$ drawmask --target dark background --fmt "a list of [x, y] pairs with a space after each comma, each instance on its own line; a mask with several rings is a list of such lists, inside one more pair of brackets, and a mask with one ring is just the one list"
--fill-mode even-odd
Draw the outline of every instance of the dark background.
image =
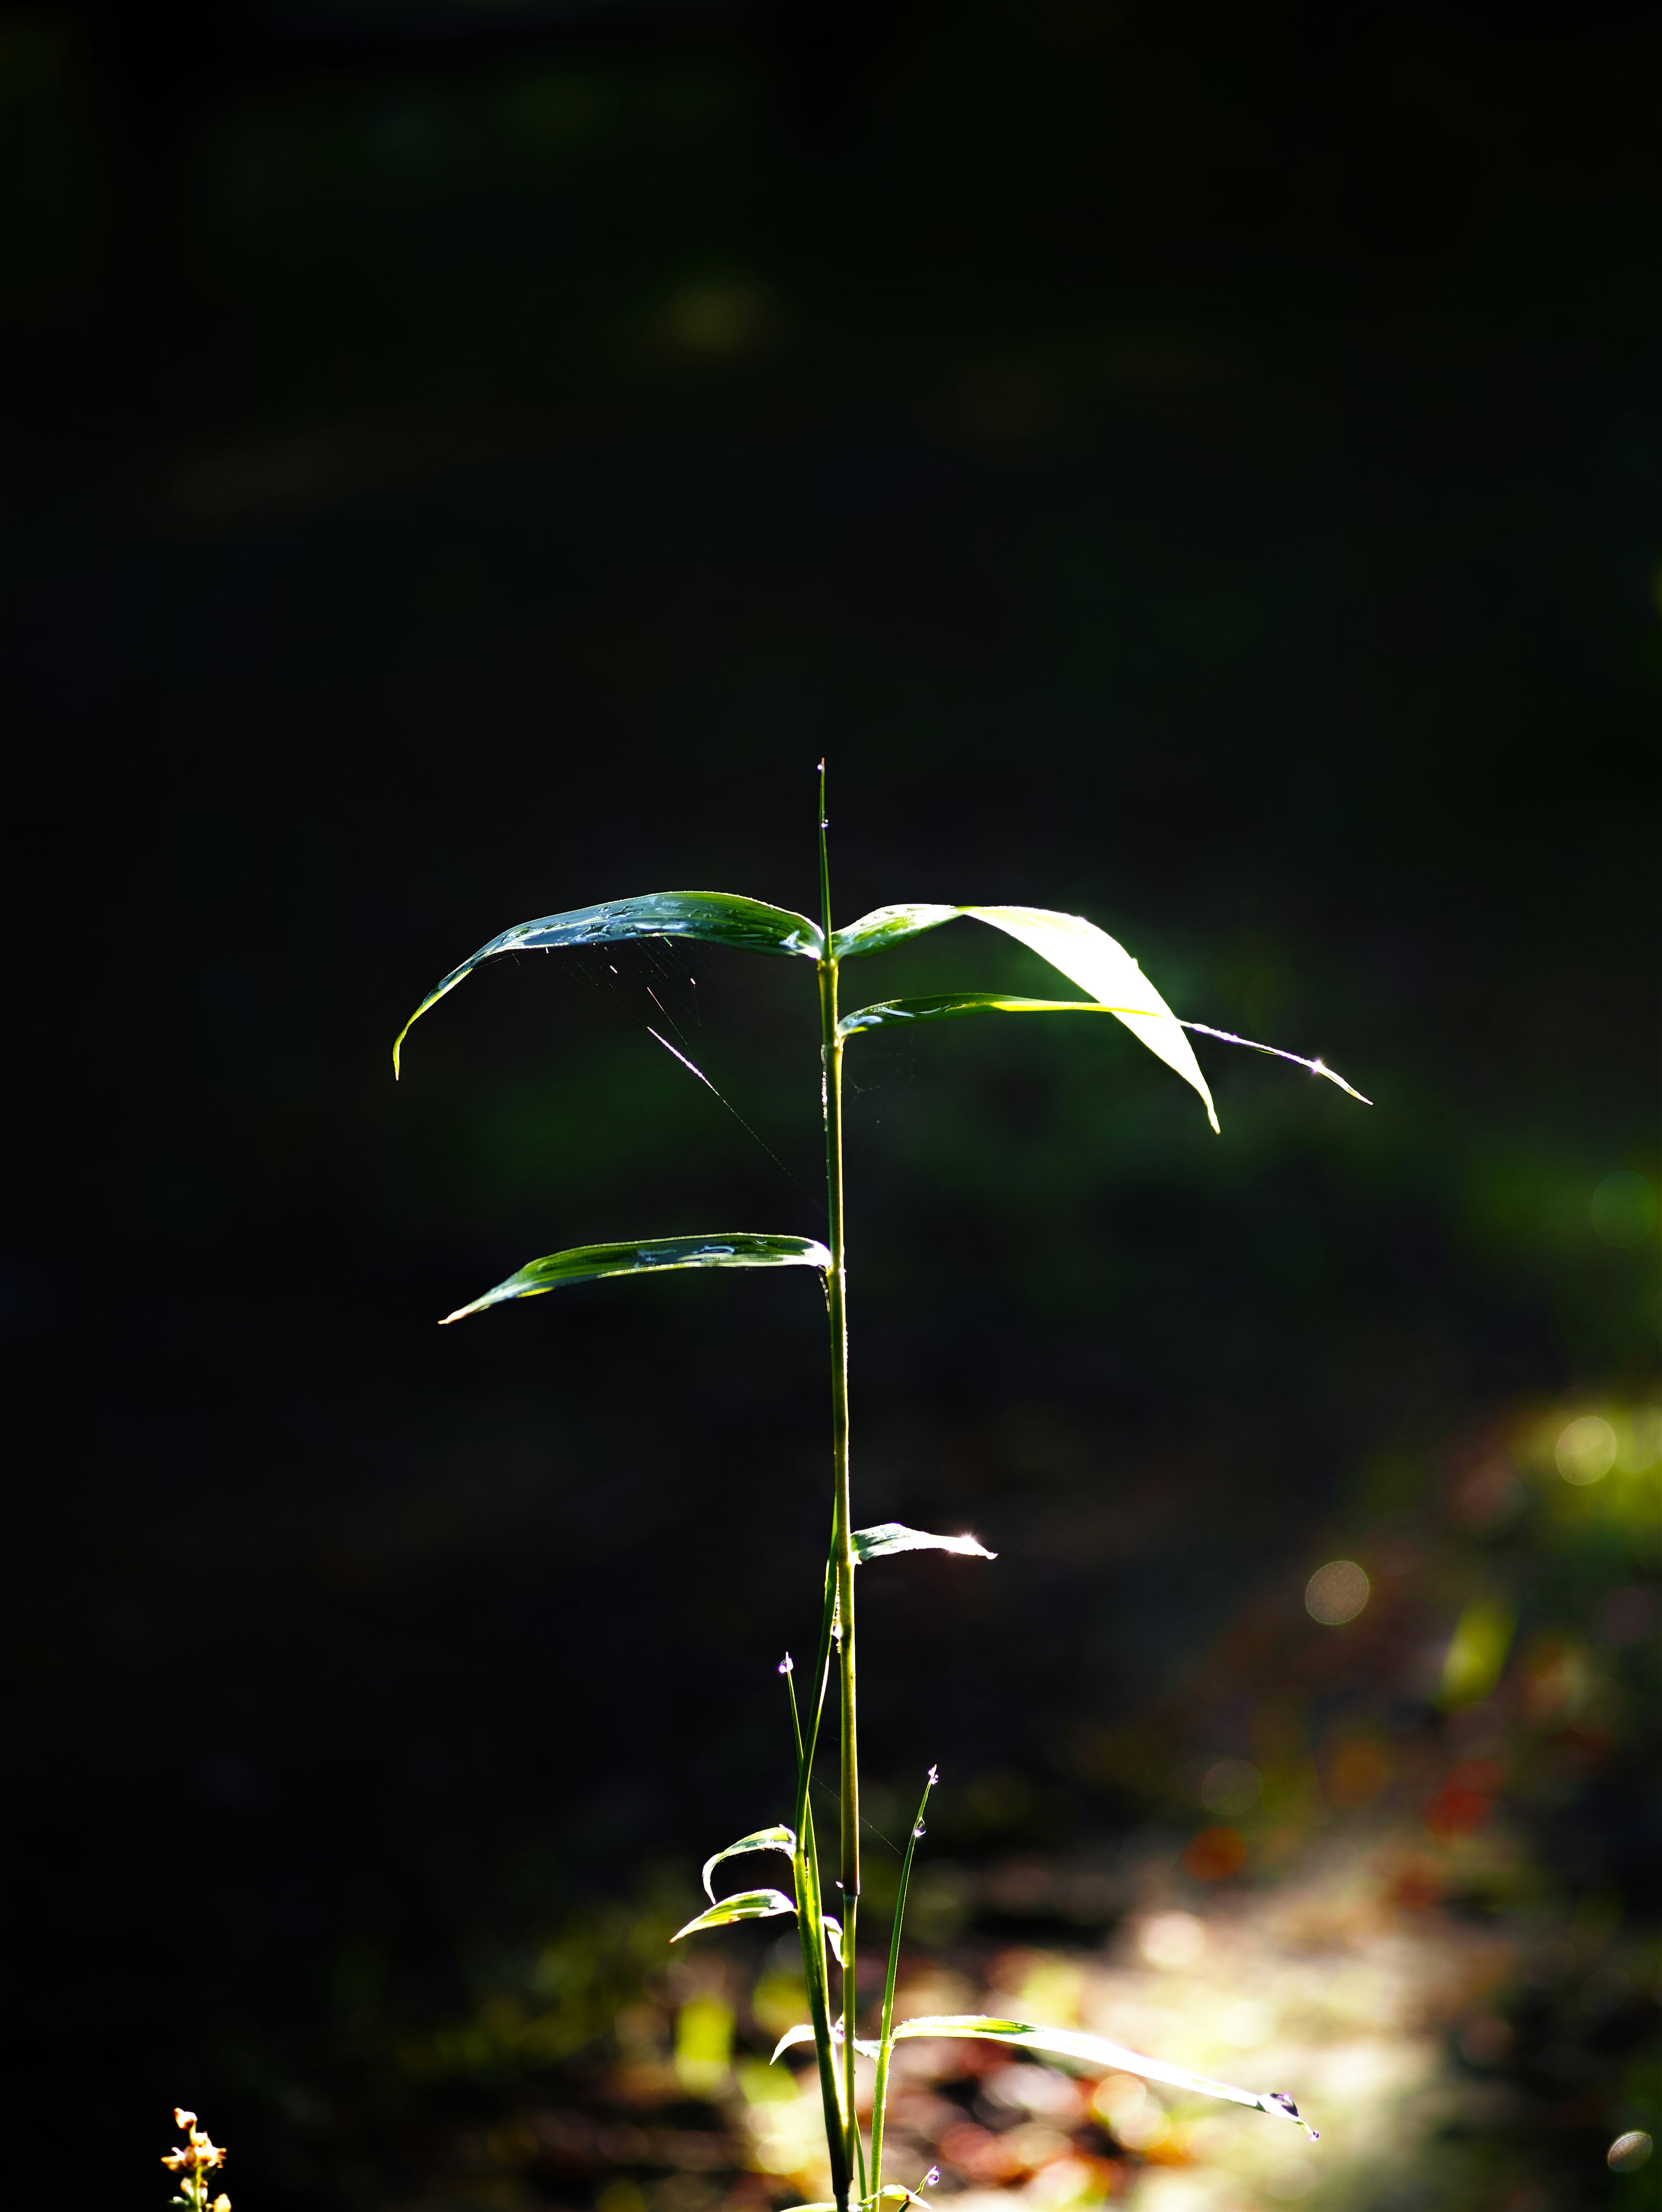
[[[1086, 1849], [1174, 1815], [1165, 1752], [1117, 1753], [1251, 1605], [1296, 1620], [1311, 1567], [1431, 1508], [1449, 1451], [1525, 1407], [1645, 1394], [1657, 1349], [1656, 1240], [1617, 1250], [1592, 1233], [1589, 1194], [1614, 1170], [1655, 1174], [1655, 726], [1662, 664], [1662, 28], [1651, 8], [1010, 4], [651, 10], [270, 4], [0, 11], [10, 1055], [4, 1275], [15, 1821], [8, 2164], [34, 2194], [70, 2139], [87, 2201], [139, 2201], [156, 2111], [192, 2095], [261, 2167], [260, 2203], [379, 2203], [418, 2185], [423, 2153], [385, 2057], [407, 2026], [447, 2016], [496, 1948], [690, 1873], [724, 1836], [777, 1813], [786, 1762], [775, 1660], [812, 1638], [825, 1492], [820, 1300], [807, 1275], [594, 1286], [435, 1333], [435, 1318], [533, 1255], [593, 1238], [731, 1225], [816, 1233], [817, 1067], [811, 971], [727, 953], [572, 955], [487, 971], [415, 1032], [395, 1090], [390, 1038], [435, 977], [506, 924], [608, 896], [695, 884], [813, 904], [813, 763], [829, 754], [837, 916], [898, 898], [1022, 901], [1085, 912], [1125, 939], [1181, 1012], [1331, 1060], [1373, 1109], [1269, 1062], [1205, 1047], [1225, 1133], [1147, 1054], [1092, 1024], [965, 1024], [854, 1048], [849, 1164], [861, 1517], [977, 1528], [1000, 1563], [904, 1562], [867, 1591], [868, 1758], [880, 1783], [942, 1762], [947, 1849]], [[1653, 1911], [1661, 1839], [1634, 1745], [1623, 1783], [1562, 1826], [1554, 1879]], [[1038, 963], [969, 924], [848, 975], [852, 1002], [949, 982], [1044, 988]], [[646, 1035], [653, 989], [765, 1149]], [[1209, 1713], [1198, 1747], [1238, 1751], [1247, 1720]]]

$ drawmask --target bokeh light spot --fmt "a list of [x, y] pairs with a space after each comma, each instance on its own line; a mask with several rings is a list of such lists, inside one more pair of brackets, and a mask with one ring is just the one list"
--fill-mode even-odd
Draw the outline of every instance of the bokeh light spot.
[[1257, 1768], [1242, 1759], [1224, 1759], [1209, 1766], [1202, 1780], [1199, 1794], [1201, 1802], [1208, 1810], [1236, 1818], [1252, 1810], [1261, 1796], [1262, 1784]]
[[1653, 2147], [1652, 2136], [1641, 2130], [1632, 2130], [1621, 2135], [1611, 2144], [1606, 2154], [1606, 2165], [1613, 2171], [1624, 2173], [1636, 2171], [1649, 2160]]
[[1266, 2193], [1278, 2202], [1293, 2203], [1303, 2198], [1315, 2185], [1317, 2174], [1307, 2166], [1288, 2165], [1279, 2169], [1268, 2178], [1264, 2185]]
[[1255, 2000], [1245, 1999], [1230, 2005], [1218, 2020], [1218, 2033], [1221, 2040], [1233, 2048], [1246, 2051], [1257, 2049], [1269, 2039], [1274, 2024], [1268, 2007]]
[[1216, 1826], [1203, 1830], [1192, 1839], [1183, 1853], [1182, 1863], [1185, 1870], [1196, 1879], [1207, 1881], [1222, 1881], [1240, 1871], [1247, 1855], [1245, 1841], [1239, 1831], [1230, 1826]]
[[1555, 1458], [1559, 1472], [1567, 1483], [1585, 1487], [1603, 1480], [1616, 1462], [1618, 1442], [1611, 1425], [1598, 1415], [1588, 1414], [1569, 1422], [1559, 1435], [1555, 1447]]
[[1154, 1966], [1172, 1969], [1193, 1963], [1204, 1950], [1206, 1940], [1204, 1925], [1197, 1917], [1184, 1911], [1154, 1913], [1144, 1924], [1139, 1936], [1139, 1948], [1145, 1960]]
[[1315, 1620], [1327, 1626], [1342, 1626], [1358, 1617], [1367, 1603], [1371, 1587], [1367, 1575], [1357, 1563], [1343, 1559], [1332, 1561], [1318, 1570], [1310, 1578], [1305, 1594], [1306, 1608]]
[[1608, 1176], [1597, 1186], [1591, 1199], [1590, 1212], [1593, 1227], [1603, 1241], [1617, 1249], [1627, 1249], [1643, 1242], [1657, 1224], [1659, 1207], [1657, 1191], [1647, 1176], [1623, 1169]]

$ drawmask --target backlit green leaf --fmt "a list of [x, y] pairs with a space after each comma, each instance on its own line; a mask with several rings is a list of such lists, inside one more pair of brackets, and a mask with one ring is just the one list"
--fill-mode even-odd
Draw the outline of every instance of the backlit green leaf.
[[[881, 1028], [986, 1012], [1083, 1014], [1123, 1014], [1129, 1011], [1087, 1000], [1036, 1000], [992, 993], [960, 993], [873, 1004], [845, 1017], [838, 1023], [838, 1034], [845, 1037]], [[1319, 1058], [1310, 1058], [1253, 1041], [1204, 1024], [1178, 1018], [1179, 1029], [1288, 1061], [1332, 1083], [1360, 1103], [1373, 1103]]]
[[546, 916], [509, 927], [447, 975], [423, 1000], [400, 1031], [393, 1048], [394, 1073], [399, 1073], [400, 1048], [413, 1023], [483, 963], [498, 956], [523, 951], [597, 945], [654, 937], [690, 939], [765, 954], [819, 959], [825, 940], [819, 927], [805, 916], [740, 896], [698, 890], [648, 894]]
[[886, 906], [875, 909], [844, 929], [834, 931], [831, 941], [832, 957], [840, 960], [879, 952], [910, 937], [955, 919], [965, 909], [953, 905], [908, 903]]
[[971, 1535], [946, 1536], [917, 1530], [895, 1522], [853, 1532], [849, 1543], [856, 1564], [892, 1553], [934, 1549], [963, 1556], [992, 1559], [997, 1556]]
[[679, 1941], [690, 1934], [746, 1920], [795, 1913], [796, 1907], [793, 1900], [776, 1889], [763, 1888], [735, 1894], [718, 1901], [677, 1931], [672, 1941]]
[[797, 1237], [721, 1232], [704, 1236], [689, 1236], [574, 1248], [532, 1261], [476, 1299], [444, 1317], [447, 1324], [502, 1302], [539, 1295], [568, 1285], [608, 1277], [689, 1268], [805, 1266], [824, 1270], [831, 1265], [829, 1251], [815, 1240]]
[[875, 1003], [842, 1018], [837, 1034], [847, 1036], [880, 1028], [993, 1012], [1017, 1013], [1107, 1013], [1118, 1011], [1088, 1000], [1048, 1000], [977, 991]]
[[864, 956], [961, 915], [985, 921], [1026, 945], [1087, 993], [1091, 1001], [1107, 1009], [1198, 1092], [1215, 1132], [1219, 1127], [1211, 1094], [1181, 1024], [1133, 957], [1114, 939], [1085, 918], [1026, 906], [919, 905], [880, 908], [832, 937], [832, 952], [838, 958]]
[[[814, 2030], [809, 2023], [801, 2023], [786, 2031], [775, 2048], [770, 2063], [776, 2063], [787, 2049], [814, 2042]], [[855, 2048], [860, 2054], [875, 2059], [880, 2048], [876, 2042], [856, 2037]], [[840, 2045], [843, 2040], [843, 2027], [840, 2019], [831, 2022], [831, 2031], [833, 2042]]]
[[840, 1968], [844, 1963], [842, 1924], [834, 1916], [822, 1913], [821, 1917], [822, 1927], [834, 1958]]
[[793, 1831], [782, 1826], [775, 1826], [754, 1832], [714, 1855], [704, 1863], [702, 1879], [708, 1896], [715, 1899], [710, 1877], [715, 1868], [727, 1859], [746, 1853], [764, 1850], [778, 1850], [793, 1856], [796, 1848], [796, 1838]]
[[1255, 2092], [1174, 2067], [1096, 2036], [1075, 2031], [1036, 2027], [1005, 2019], [977, 2015], [923, 2016], [896, 2025], [892, 2041], [934, 2037], [986, 2039], [1068, 2058], [1106, 2069], [1132, 2074], [1191, 2093], [1230, 2101], [1294, 2120], [1315, 2140], [1317, 2132], [1303, 2121], [1293, 2100], [1282, 2092]]

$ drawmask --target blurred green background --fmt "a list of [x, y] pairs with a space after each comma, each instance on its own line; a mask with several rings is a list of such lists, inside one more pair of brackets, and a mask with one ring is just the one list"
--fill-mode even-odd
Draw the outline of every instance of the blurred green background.
[[[1321, 2104], [1327, 2168], [1259, 2168], [1197, 2120], [997, 2076], [920, 2076], [908, 2126], [955, 2189], [1051, 2211], [1129, 2194], [1145, 2212], [1653, 2206], [1662, 2164], [1613, 2173], [1608, 2144], [1657, 2120], [1659, 1483], [1655, 837], [1662, 623], [1662, 27], [1651, 7], [1085, 4], [581, 8], [427, 0], [190, 6], [0, 9], [0, 246], [12, 1036], [3, 1257], [14, 1805], [7, 2164], [20, 2197], [153, 2203], [175, 2100], [229, 2140], [237, 2212], [304, 2206], [766, 2212], [813, 2182], [765, 2057], [791, 1995], [765, 1937], [667, 1963], [705, 1854], [781, 1809], [788, 1772], [776, 1660], [813, 1637], [826, 1481], [819, 1297], [807, 1277], [592, 1286], [435, 1334], [433, 1321], [531, 1255], [587, 1239], [728, 1226], [818, 1231], [817, 1036], [807, 970], [722, 953], [575, 955], [487, 972], [416, 1032], [394, 1090], [390, 1038], [437, 975], [508, 923], [612, 895], [698, 884], [812, 904], [814, 761], [828, 753], [838, 917], [893, 899], [1016, 900], [1085, 912], [1125, 939], [1183, 1013], [1330, 1060], [1373, 1108], [1269, 1062], [1203, 1047], [1224, 1128], [1109, 1024], [965, 1024], [855, 1047], [849, 1140], [860, 1515], [977, 1531], [1001, 1558], [873, 1567], [863, 1652], [874, 1821], [886, 1835], [941, 1762], [911, 1974], [966, 2003], [1001, 1991]], [[951, 985], [1044, 989], [1037, 963], [967, 924], [863, 968], [856, 1000]], [[1306, 1584], [1335, 1559], [1369, 1577], [1361, 1613], [1325, 1623]], [[731, 1113], [647, 1036], [666, 1001]]]

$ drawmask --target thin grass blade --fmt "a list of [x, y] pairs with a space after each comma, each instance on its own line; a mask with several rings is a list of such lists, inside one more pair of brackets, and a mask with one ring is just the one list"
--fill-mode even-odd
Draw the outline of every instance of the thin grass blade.
[[873, 2100], [871, 2177], [874, 2186], [881, 2193], [888, 2078], [893, 2045], [893, 2016], [898, 1961], [911, 1870], [917, 1843], [924, 1833], [924, 1818], [930, 1794], [939, 1780], [937, 1768], [930, 1766], [904, 1855], [892, 1919], [891, 1940], [880, 2019], [878, 2059]]
[[816, 1240], [799, 1237], [738, 1232], [715, 1233], [574, 1248], [532, 1261], [477, 1298], [444, 1317], [442, 1326], [504, 1302], [539, 1295], [570, 1285], [612, 1277], [691, 1268], [810, 1267], [823, 1271], [830, 1266], [830, 1252]]
[[731, 1924], [736, 1922], [795, 1913], [795, 1902], [776, 1889], [762, 1888], [738, 1893], [719, 1901], [679, 1929], [670, 1940], [675, 1942], [692, 1933]]
[[782, 1826], [776, 1826], [752, 1832], [715, 1854], [703, 1863], [702, 1880], [707, 1894], [714, 1902], [714, 1893], [710, 1877], [715, 1867], [725, 1861], [737, 1856], [764, 1850], [780, 1850], [791, 1856], [795, 1853], [797, 1839], [793, 1831]]
[[851, 1533], [850, 1545], [856, 1565], [875, 1558], [906, 1552], [934, 1550], [963, 1556], [994, 1559], [998, 1554], [988, 1549], [971, 1535], [946, 1536], [917, 1530], [898, 1522], [889, 1522]]
[[598, 945], [655, 937], [689, 939], [764, 954], [819, 959], [825, 942], [819, 927], [805, 916], [740, 896], [703, 891], [675, 891], [642, 895], [542, 917], [505, 929], [443, 978], [424, 998], [405, 1024], [393, 1046], [394, 1074], [399, 1074], [401, 1046], [412, 1024], [483, 963], [508, 954]]
[[1252, 2091], [1172, 2066], [1101, 2038], [1081, 2032], [1038, 2027], [989, 2015], [922, 2016], [900, 2024], [892, 2030], [892, 2041], [934, 2037], [990, 2039], [1154, 2081], [1189, 2092], [1226, 2100], [1294, 2120], [1314, 2140], [1317, 2133], [1302, 2118], [1294, 2100], [1286, 2093]]

